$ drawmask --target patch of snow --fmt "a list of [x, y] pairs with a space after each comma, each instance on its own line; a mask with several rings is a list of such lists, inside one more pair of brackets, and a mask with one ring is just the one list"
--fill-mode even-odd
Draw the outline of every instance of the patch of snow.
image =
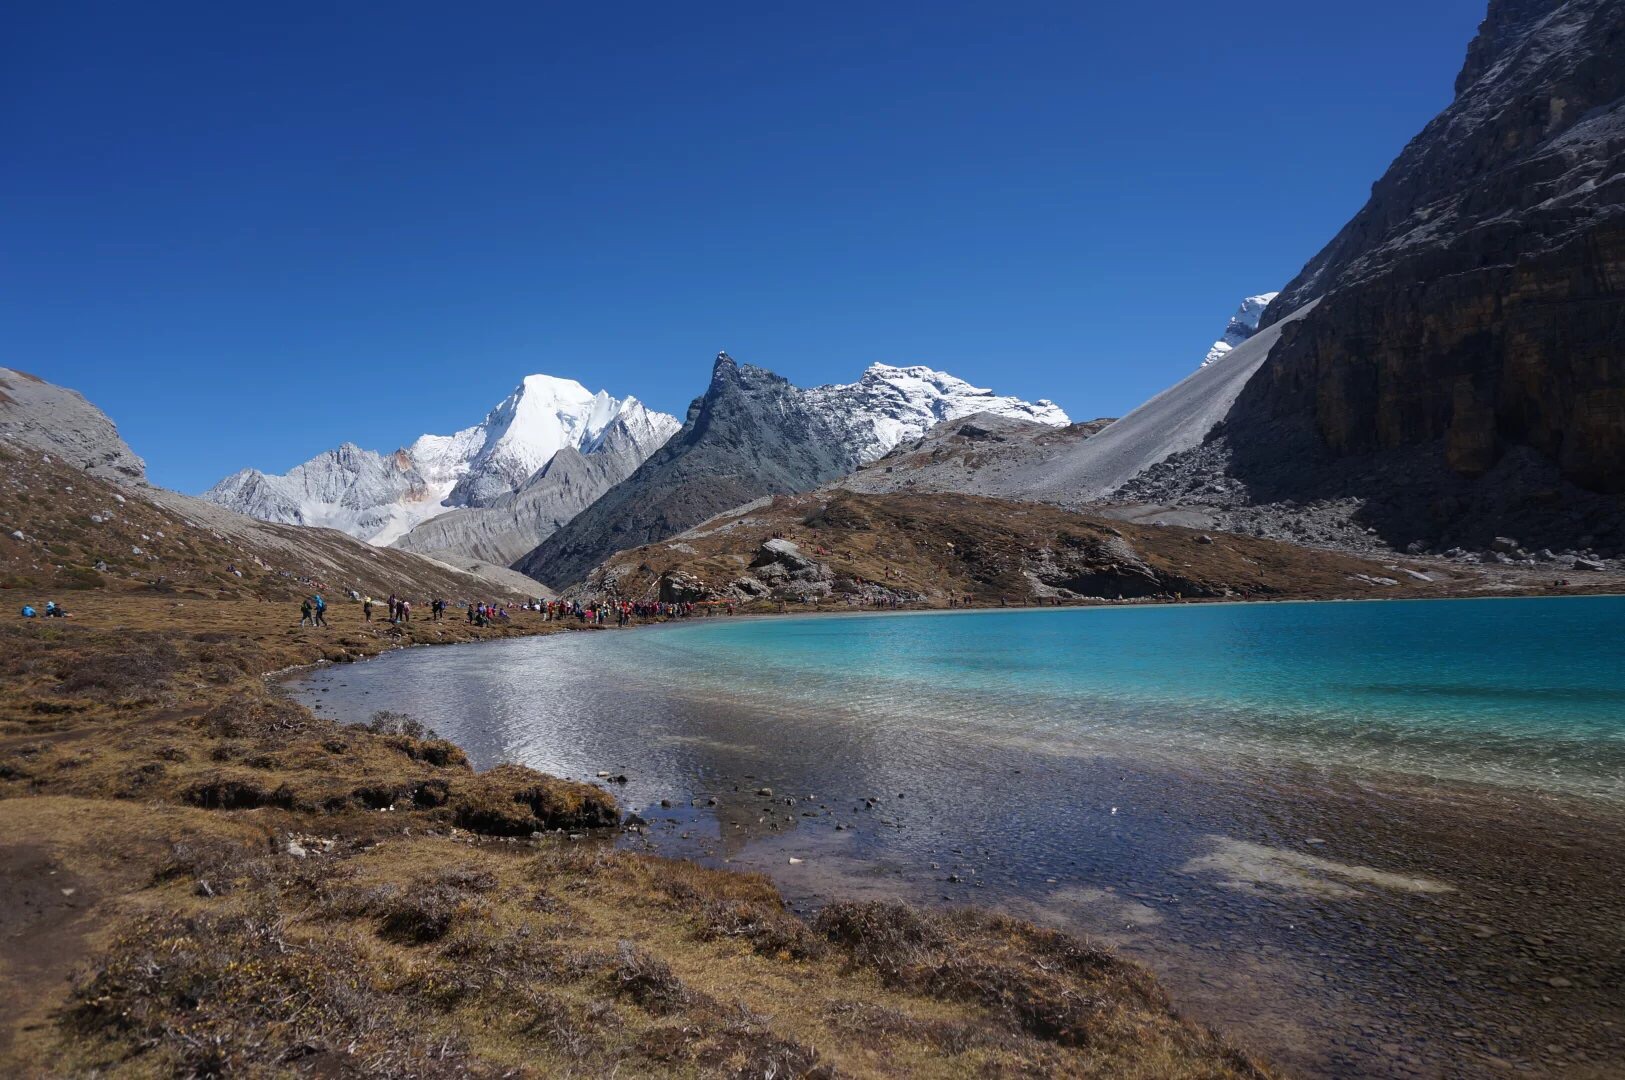
[[1201, 365], [1205, 367], [1221, 359], [1256, 333], [1263, 313], [1278, 296], [1279, 292], [1268, 292], [1246, 298], [1236, 313], [1229, 321], [1222, 335], [1209, 350]]

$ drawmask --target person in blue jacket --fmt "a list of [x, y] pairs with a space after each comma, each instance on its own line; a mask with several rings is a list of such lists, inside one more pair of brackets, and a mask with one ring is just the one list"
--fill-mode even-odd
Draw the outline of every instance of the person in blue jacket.
[[324, 598], [318, 593], [313, 596], [312, 600], [313, 602], [315, 625], [324, 627], [328, 625], [325, 619], [326, 603]]

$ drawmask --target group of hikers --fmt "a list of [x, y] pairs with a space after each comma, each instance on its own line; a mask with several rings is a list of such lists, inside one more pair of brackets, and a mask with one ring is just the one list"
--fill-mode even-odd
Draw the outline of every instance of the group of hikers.
[[[70, 617], [68, 612], [53, 601], [47, 600], [43, 612], [43, 617], [52, 618], [65, 618]], [[21, 617], [27, 619], [40, 617], [40, 613], [31, 605], [25, 604], [21, 610]]]
[[[482, 602], [468, 602], [466, 610], [467, 621], [471, 624], [482, 626], [511, 620], [505, 606]], [[302, 599], [300, 626], [327, 627], [327, 602], [319, 591]], [[392, 593], [385, 602], [388, 621], [392, 626], [412, 622], [414, 605], [411, 600]], [[364, 622], [372, 623], [377, 602], [370, 594], [364, 595], [354, 590], [348, 590], [349, 597], [361, 604]], [[444, 598], [433, 598], [428, 602], [431, 621], [443, 621], [450, 605]], [[542, 610], [542, 600], [523, 605], [528, 609]]]
[[[553, 600], [538, 605], [545, 621], [564, 621], [572, 619], [579, 622], [603, 625], [613, 619], [618, 625], [625, 626], [634, 619], [688, 618], [701, 611], [708, 615], [712, 613], [709, 605], [700, 606], [691, 601], [654, 601], [604, 600], [584, 605], [579, 601]], [[734, 614], [734, 605], [730, 600], [726, 605], [728, 615]]]
[[[735, 604], [730, 600], [717, 605], [682, 601], [658, 601], [602, 600], [584, 603], [578, 600], [546, 600], [538, 598], [520, 604], [517, 609], [539, 614], [544, 622], [572, 621], [592, 625], [605, 625], [612, 621], [621, 626], [642, 619], [670, 619], [715, 614], [719, 605], [730, 615], [735, 614]], [[467, 623], [481, 627], [512, 622], [512, 616], [507, 605], [477, 601], [466, 602], [465, 615]], [[320, 591], [304, 597], [301, 602], [301, 626], [327, 627], [327, 603]], [[395, 626], [412, 621], [413, 602], [392, 593], [386, 601], [389, 622]], [[351, 591], [350, 595], [361, 603], [364, 622], [374, 622], [375, 599]], [[431, 621], [442, 621], [450, 605], [448, 601], [437, 598], [429, 601]]]

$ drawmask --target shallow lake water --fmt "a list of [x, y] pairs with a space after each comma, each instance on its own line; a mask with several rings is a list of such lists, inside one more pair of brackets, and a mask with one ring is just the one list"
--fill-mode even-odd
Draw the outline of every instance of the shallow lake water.
[[1625, 598], [1322, 604], [1206, 605], [763, 619], [714, 618], [632, 632], [602, 631], [396, 653], [364, 664], [324, 669], [293, 684], [301, 698], [348, 722], [382, 709], [410, 713], [462, 745], [481, 768], [506, 759], [578, 779], [626, 773], [616, 793], [652, 823], [623, 844], [771, 873], [797, 906], [867, 896], [990, 906], [1108, 940], [1157, 970], [1181, 1007], [1295, 1071], [1312, 1075], [1475, 1076], [1504, 1067], [1539, 1073], [1615, 1069], [1625, 1055]]

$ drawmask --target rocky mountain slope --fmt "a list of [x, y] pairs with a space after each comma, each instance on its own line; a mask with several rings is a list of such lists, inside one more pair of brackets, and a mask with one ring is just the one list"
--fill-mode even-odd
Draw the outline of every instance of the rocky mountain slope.
[[[1593, 545], [1613, 553], [1625, 548], [1625, 146], [1625, 7], [1616, 0], [1494, 0], [1456, 83], [1456, 99], [1408, 145], [1373, 189], [1370, 201], [1269, 307], [1262, 322], [1275, 326], [1319, 296], [1319, 308], [1288, 331], [1235, 406], [1215, 461], [1254, 505], [1350, 498], [1359, 502], [1358, 521], [1395, 545], [1486, 547], [1497, 534], [1517, 537], [1530, 547]], [[1176, 469], [1175, 497], [1189, 487], [1189, 470]]]
[[1058, 427], [989, 413], [979, 413], [938, 424], [918, 438], [901, 443], [883, 457], [832, 483], [829, 487], [867, 493], [941, 491], [1005, 497], [1023, 494], [1030, 471], [1107, 428], [1113, 421], [1104, 418]]
[[1047, 425], [1065, 425], [1068, 417], [1050, 401], [1031, 403], [997, 396], [929, 368], [871, 367], [857, 383], [802, 390], [766, 369], [740, 364], [724, 353], [717, 356], [708, 390], [691, 404], [684, 428], [629, 477], [515, 564], [515, 568], [558, 588], [576, 581], [611, 553], [678, 533], [717, 513], [766, 495], [805, 491], [849, 474], [907, 438], [917, 438], [940, 421], [983, 410]]
[[463, 508], [442, 514], [416, 526], [391, 546], [449, 560], [471, 556], [503, 567], [513, 564], [636, 470], [645, 457], [636, 451], [609, 452], [602, 450], [586, 455], [570, 446], [562, 449], [517, 490], [495, 498], [488, 506]]
[[1268, 292], [1246, 298], [1229, 321], [1222, 335], [1210, 348], [1202, 363], [1202, 367], [1212, 364], [1252, 337], [1258, 330], [1262, 316], [1268, 307], [1278, 296], [1278, 292]]
[[866, 495], [843, 490], [774, 497], [728, 512], [665, 541], [620, 552], [594, 568], [576, 594], [640, 599], [749, 601], [769, 599], [860, 606], [896, 600], [940, 604], [952, 598], [984, 603], [1163, 597], [1297, 597], [1439, 595], [1457, 582], [1455, 575], [1241, 536], [1213, 536], [1181, 528], [1138, 526], [1041, 505], [946, 493]]
[[0, 588], [28, 590], [36, 606], [66, 590], [99, 589], [175, 595], [179, 601], [240, 598], [293, 600], [320, 586], [336, 601], [347, 588], [382, 596], [394, 592], [418, 598], [526, 598], [539, 593], [535, 583], [499, 566], [479, 575], [410, 553], [375, 548], [335, 530], [305, 528], [260, 522], [190, 497], [142, 485], [121, 485], [87, 474], [55, 456], [0, 439]]
[[420, 597], [530, 597], [540, 591], [534, 582], [504, 567], [467, 562], [461, 567], [402, 551], [379, 550], [337, 531], [267, 523], [143, 482], [141, 460], [119, 437], [111, 419], [77, 393], [6, 369], [0, 375], [4, 429], [0, 429], [0, 587], [56, 590], [88, 588], [272, 599], [292, 598], [318, 584], [329, 590], [356, 589], [385, 595], [393, 591]]
[[[204, 494], [205, 499], [264, 521], [338, 528], [375, 544], [387, 544], [407, 534], [414, 526], [454, 508], [492, 506], [531, 483], [556, 454], [566, 449], [589, 457], [600, 453], [646, 457], [678, 428], [676, 418], [646, 409], [636, 398], [615, 399], [602, 391], [594, 394], [575, 381], [533, 374], [475, 425], [448, 436], [425, 435], [391, 454], [381, 454], [346, 443], [278, 476], [247, 468], [225, 479]], [[580, 498], [578, 492], [564, 492], [556, 501], [561, 505]], [[432, 542], [443, 544], [452, 539], [442, 525]], [[584, 477], [577, 469], [574, 482], [578, 488]], [[533, 536], [526, 550], [547, 534]]]
[[33, 375], [0, 366], [0, 439], [56, 456], [74, 468], [117, 483], [145, 482], [145, 464], [124, 441], [112, 421], [75, 391], [51, 384]]
[[1292, 319], [1264, 329], [1211, 364], [1200, 367], [1182, 381], [1143, 404], [1086, 441], [1059, 448], [1058, 452], [1040, 460], [1025, 462], [1008, 470], [1003, 485], [1010, 494], [1076, 507], [1109, 499], [1118, 487], [1171, 456], [1202, 445], [1216, 426], [1225, 420], [1235, 402], [1276, 345], [1283, 331], [1313, 308], [1307, 308]]

